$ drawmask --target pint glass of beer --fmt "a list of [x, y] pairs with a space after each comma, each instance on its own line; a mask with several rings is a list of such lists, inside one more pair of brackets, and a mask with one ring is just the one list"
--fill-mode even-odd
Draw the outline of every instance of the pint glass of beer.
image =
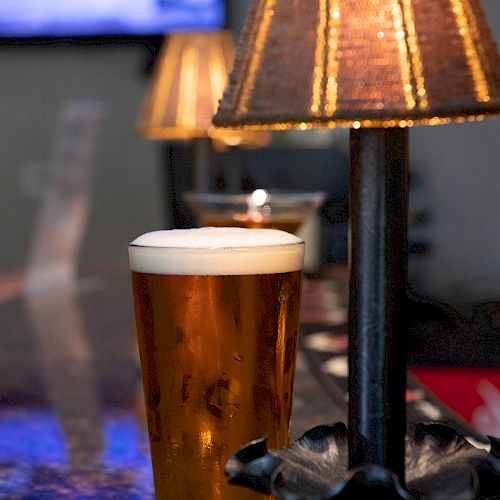
[[287, 444], [291, 409], [298, 327], [304, 244], [298, 237], [279, 230], [231, 228], [219, 227], [147, 233], [133, 241], [129, 248], [137, 330], [156, 494], [159, 499], [248, 499], [262, 496], [237, 486], [229, 485], [223, 468], [232, 454], [246, 442], [267, 435], [269, 446], [275, 448]]

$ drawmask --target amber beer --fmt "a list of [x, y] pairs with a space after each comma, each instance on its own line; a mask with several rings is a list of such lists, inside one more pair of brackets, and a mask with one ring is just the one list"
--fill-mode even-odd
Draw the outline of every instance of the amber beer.
[[138, 339], [141, 361], [156, 494], [159, 499], [257, 499], [263, 496], [237, 486], [229, 485], [223, 471], [227, 460], [243, 443], [267, 435], [270, 448], [287, 444], [291, 409], [298, 326], [303, 257], [303, 242], [293, 235], [278, 230], [227, 228], [203, 228], [199, 229], [162, 231], [146, 234], [133, 241], [129, 249]]
[[303, 219], [292, 219], [294, 218], [285, 219], [271, 218], [267, 219], [265, 218], [261, 219], [248, 217], [247, 218], [218, 219], [207, 216], [204, 219], [203, 223], [208, 226], [221, 227], [227, 227], [258, 228], [278, 229], [286, 232], [295, 233], [303, 223]]

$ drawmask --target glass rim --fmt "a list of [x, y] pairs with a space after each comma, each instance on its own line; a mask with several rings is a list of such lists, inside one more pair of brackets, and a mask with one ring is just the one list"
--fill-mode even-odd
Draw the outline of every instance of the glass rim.
[[[183, 198], [188, 201], [190, 200], [202, 202], [214, 202], [237, 203], [246, 203], [251, 196], [253, 191], [238, 193], [217, 193], [192, 190], [183, 193]], [[291, 190], [287, 191], [271, 190], [265, 190], [267, 193], [266, 203], [278, 202], [309, 201], [320, 201], [326, 199], [326, 192], [322, 191], [312, 191], [304, 192]]]
[[295, 242], [279, 243], [267, 245], [251, 245], [229, 246], [211, 246], [198, 247], [178, 246], [164, 246], [129, 243], [127, 248], [142, 248], [163, 250], [184, 251], [197, 251], [201, 252], [214, 251], [212, 252], [221, 251], [228, 251], [255, 250], [276, 248], [282, 249], [285, 247], [289, 247], [305, 245], [305, 240], [301, 240]]

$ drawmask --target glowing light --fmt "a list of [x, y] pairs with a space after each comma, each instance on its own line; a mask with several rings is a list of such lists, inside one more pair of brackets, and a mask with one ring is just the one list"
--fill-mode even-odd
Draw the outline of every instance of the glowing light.
[[181, 63], [181, 69], [179, 91], [179, 98], [177, 110], [177, 125], [191, 129], [196, 126], [196, 98], [198, 54], [194, 47], [187, 47], [182, 56]]
[[[314, 62], [311, 103], [310, 108], [315, 116], [321, 116], [321, 104], [324, 98], [323, 108], [326, 116], [332, 116], [336, 108], [337, 94], [337, 77], [339, 64], [336, 56], [338, 45], [338, 23], [340, 16], [339, 0], [320, 0], [319, 5], [318, 23], [316, 31], [316, 44]], [[325, 65], [325, 55], [326, 57], [326, 68]]]
[[248, 77], [243, 82], [243, 87], [241, 91], [241, 99], [236, 113], [243, 113], [248, 111], [248, 103], [251, 91], [254, 87], [255, 77], [261, 63], [262, 54], [266, 41], [272, 18], [274, 14], [273, 8], [275, 4], [276, 0], [266, 0], [263, 4], [262, 11], [259, 15], [261, 20], [259, 24], [257, 32], [254, 34], [255, 38], [255, 44], [250, 54]]
[[338, 37], [338, 24], [340, 17], [340, 13], [339, 0], [330, 0], [329, 4], [328, 39], [327, 68], [326, 66], [327, 78], [325, 104], [325, 111], [327, 116], [332, 116], [336, 108], [338, 87], [337, 82], [339, 63], [337, 59]]
[[251, 201], [253, 205], [258, 206], [263, 206], [265, 203], [268, 197], [268, 193], [266, 190], [262, 189], [257, 189], [251, 193]]
[[167, 57], [161, 58], [161, 65], [159, 68], [159, 78], [157, 79], [153, 89], [151, 89], [151, 93], [157, 96], [155, 101], [159, 105], [152, 106], [151, 123], [158, 126], [162, 123], [162, 119], [164, 111], [164, 105], [167, 101], [168, 94], [170, 89], [175, 72], [174, 71], [174, 64], [177, 59], [181, 47], [178, 39], [172, 39], [167, 48], [162, 50], [167, 50]]
[[220, 45], [211, 44], [209, 50], [210, 55], [209, 58], [209, 77], [211, 82], [212, 98], [213, 113], [215, 113], [217, 109], [219, 101], [222, 97], [227, 78], [227, 73], [224, 56]]
[[212, 434], [210, 430], [205, 430], [200, 432], [199, 436], [200, 446], [201, 449], [203, 454], [210, 452], [213, 445], [213, 439]]
[[319, 5], [319, 18], [316, 33], [316, 47], [315, 49], [313, 78], [312, 89], [311, 110], [315, 115], [319, 115], [323, 91], [322, 84], [324, 76], [324, 61], [325, 47], [324, 32], [326, 28], [327, 20], [327, 0], [320, 0]]
[[477, 30], [472, 15], [472, 11], [463, 0], [450, 0], [452, 6], [452, 10], [455, 15], [456, 22], [463, 40], [467, 61], [473, 81], [477, 100], [483, 102], [488, 102], [490, 99], [490, 92], [488, 82], [479, 53], [476, 47], [474, 39], [477, 35]]
[[240, 136], [229, 136], [229, 135], [223, 137], [223, 141], [226, 145], [231, 146], [236, 146], [240, 145], [243, 141], [242, 137]]
[[401, 78], [403, 86], [403, 91], [407, 109], [411, 110], [415, 107], [416, 103], [413, 93], [413, 88], [411, 81], [412, 72], [409, 57], [409, 53], [405, 38], [405, 33], [403, 27], [403, 13], [398, 0], [394, 0], [392, 11], [393, 17], [393, 22], [395, 30], [395, 38], [398, 46], [401, 74]]

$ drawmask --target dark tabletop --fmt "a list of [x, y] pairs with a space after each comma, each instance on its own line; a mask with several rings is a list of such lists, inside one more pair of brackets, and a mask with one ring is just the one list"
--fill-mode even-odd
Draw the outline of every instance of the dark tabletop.
[[[87, 273], [75, 283], [50, 289], [28, 290], [21, 274], [15, 273], [0, 280], [0, 499], [55, 498], [143, 499], [153, 497], [153, 485], [146, 430], [140, 372], [137, 358], [129, 277], [122, 269]], [[341, 281], [331, 279], [305, 282], [303, 324], [296, 376], [296, 388], [292, 421], [292, 439], [316, 425], [346, 420], [346, 374], [342, 372], [346, 357], [345, 294]], [[451, 418], [445, 409], [418, 388], [413, 388], [414, 400], [424, 401], [420, 408], [439, 411], [445, 420]]]

